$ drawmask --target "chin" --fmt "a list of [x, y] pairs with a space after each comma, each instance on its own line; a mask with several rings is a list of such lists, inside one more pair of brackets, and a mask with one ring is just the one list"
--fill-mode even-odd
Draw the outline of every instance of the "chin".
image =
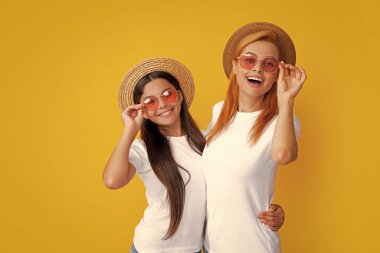
[[170, 126], [177, 122], [179, 119], [180, 121], [180, 115], [178, 114], [174, 115], [169, 116], [171, 117], [164, 118], [159, 116], [155, 116], [153, 120], [152, 118], [151, 121], [160, 126]]

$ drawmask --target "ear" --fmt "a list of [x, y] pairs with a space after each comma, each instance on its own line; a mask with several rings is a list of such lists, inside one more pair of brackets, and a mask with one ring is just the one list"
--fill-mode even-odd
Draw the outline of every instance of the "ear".
[[235, 75], [237, 75], [237, 64], [236, 66], [237, 62], [238, 61], [234, 60], [232, 62], [232, 68], [233, 66], [232, 70]]
[[178, 92], [179, 100], [180, 103], [178, 104], [182, 104], [183, 99], [183, 95], [182, 91], [179, 90]]

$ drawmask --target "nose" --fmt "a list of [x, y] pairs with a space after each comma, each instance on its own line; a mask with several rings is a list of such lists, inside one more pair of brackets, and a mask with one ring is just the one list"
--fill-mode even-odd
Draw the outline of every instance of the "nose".
[[252, 69], [252, 70], [257, 72], [259, 73], [263, 72], [263, 67], [262, 60], [257, 60], [254, 65]]
[[164, 108], [167, 104], [163, 99], [161, 96], [159, 97], [158, 98], [158, 107], [159, 109]]

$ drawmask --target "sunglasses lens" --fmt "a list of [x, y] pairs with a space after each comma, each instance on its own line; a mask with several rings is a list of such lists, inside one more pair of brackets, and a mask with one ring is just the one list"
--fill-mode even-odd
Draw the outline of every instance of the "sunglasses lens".
[[[256, 55], [241, 55], [239, 59], [239, 64], [241, 68], [248, 70], [252, 70], [254, 66], [258, 61], [258, 59]], [[279, 63], [275, 58], [269, 57], [262, 60], [262, 66], [264, 71], [267, 72], [273, 72], [277, 71]]]
[[265, 58], [263, 61], [263, 70], [267, 72], [273, 72], [277, 71], [279, 63], [276, 59], [272, 58]]
[[173, 90], [166, 90], [162, 95], [162, 100], [163, 98], [164, 102], [168, 103], [172, 103], [176, 101], [177, 99], [177, 91]]
[[257, 56], [255, 55], [243, 55], [239, 57], [241, 58], [240, 59], [239, 64], [240, 62], [240, 67], [247, 70], [251, 70], [257, 61]]
[[150, 97], [146, 99], [143, 102], [143, 106], [147, 109], [153, 111], [157, 109], [158, 107], [158, 99], [155, 97]]

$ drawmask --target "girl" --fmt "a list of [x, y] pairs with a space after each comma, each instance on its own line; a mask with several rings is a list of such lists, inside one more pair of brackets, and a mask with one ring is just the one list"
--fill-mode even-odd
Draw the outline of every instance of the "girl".
[[244, 253], [253, 252], [280, 252], [280, 243], [278, 233], [270, 230], [257, 219], [259, 211], [269, 208], [273, 195], [273, 188], [277, 164], [286, 164], [295, 160], [297, 156], [297, 147], [296, 136], [299, 132], [299, 124], [297, 119], [293, 117], [293, 111], [294, 99], [306, 79], [306, 75], [303, 69], [295, 67], [295, 49], [292, 41], [288, 35], [279, 27], [269, 23], [251, 23], [241, 28], [234, 33], [226, 45], [224, 53], [224, 69], [230, 81], [225, 101], [215, 105], [213, 109], [212, 130], [207, 140], [208, 144], [203, 153], [203, 164], [205, 180], [207, 185], [207, 224], [205, 246], [209, 253], [240, 252]]

